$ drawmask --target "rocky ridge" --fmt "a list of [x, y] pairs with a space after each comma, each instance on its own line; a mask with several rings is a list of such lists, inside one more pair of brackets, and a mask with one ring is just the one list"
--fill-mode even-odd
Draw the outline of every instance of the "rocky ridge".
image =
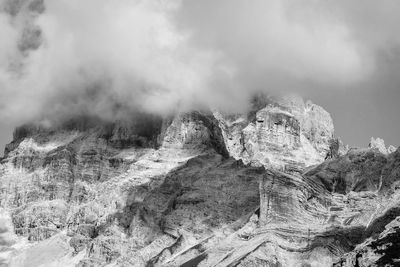
[[392, 145], [390, 145], [387, 147], [386, 147], [383, 139], [379, 138], [377, 138], [371, 137], [370, 143], [369, 144], [369, 148], [378, 149], [379, 151], [380, 152], [384, 154], [389, 154], [395, 152], [396, 148]]
[[332, 155], [332, 146], [336, 141], [338, 145], [336, 154], [342, 153], [345, 149], [339, 140], [334, 138], [334, 128], [332, 119], [329, 113], [319, 106], [314, 104], [310, 101], [304, 102], [301, 98], [294, 96], [290, 96], [277, 99], [262, 97], [257, 98], [253, 103], [253, 108], [248, 114], [226, 115], [214, 111], [214, 115], [219, 122], [224, 136], [226, 146], [232, 157], [243, 160], [247, 164], [270, 167], [282, 170], [297, 170], [301, 171], [304, 167], [316, 164], [322, 162], [325, 158], [337, 155]]
[[310, 102], [293, 96], [280, 99], [261, 97], [255, 99], [252, 109], [246, 114], [224, 114], [220, 112], [191, 112], [164, 119], [140, 113], [128, 121], [106, 122], [97, 118], [75, 117], [50, 127], [45, 124], [26, 125], [16, 129], [13, 142], [7, 146], [0, 168], [1, 212], [5, 227], [0, 230], [2, 264], [14, 266], [288, 266], [369, 266], [395, 263], [398, 237], [399, 203], [400, 150], [383, 152], [380, 140], [367, 149], [348, 149], [335, 136], [331, 117], [324, 109]]

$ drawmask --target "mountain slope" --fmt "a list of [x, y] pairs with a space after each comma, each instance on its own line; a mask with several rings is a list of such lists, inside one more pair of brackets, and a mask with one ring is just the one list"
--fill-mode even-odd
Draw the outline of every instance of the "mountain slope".
[[[396, 219], [399, 214], [399, 200], [400, 150], [387, 155], [374, 148], [348, 150], [334, 137], [332, 120], [327, 112], [317, 105], [292, 97], [281, 99], [257, 98], [248, 114], [223, 114], [219, 112], [189, 112], [166, 119], [144, 114], [135, 115], [128, 120], [109, 122], [96, 118], [76, 117], [50, 125], [37, 123], [16, 128], [13, 142], [7, 146], [5, 156], [0, 165], [0, 181], [2, 213], [7, 226], [4, 231], [2, 261], [12, 266], [329, 266], [357, 266], [354, 260], [374, 253], [379, 254], [382, 249], [377, 245], [397, 237]], [[394, 254], [395, 247], [387, 250], [389, 255]]]

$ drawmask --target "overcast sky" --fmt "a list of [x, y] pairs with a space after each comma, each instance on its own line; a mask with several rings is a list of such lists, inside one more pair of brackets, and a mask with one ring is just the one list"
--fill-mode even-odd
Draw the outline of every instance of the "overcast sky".
[[335, 124], [336, 134], [351, 146], [366, 146], [371, 136], [384, 138], [387, 144], [400, 145], [400, 125], [397, 119], [400, 114], [400, 80], [399, 76], [400, 54], [400, 2], [396, 0], [323, 0], [252, 0], [117, 0], [0, 0], [0, 145], [10, 141], [12, 130], [16, 125], [35, 120], [54, 120], [72, 112], [87, 112], [111, 119], [122, 116], [132, 109], [162, 114], [204, 105], [221, 106], [228, 109], [245, 110], [248, 97], [257, 92], [294, 92], [319, 104], [331, 113]]

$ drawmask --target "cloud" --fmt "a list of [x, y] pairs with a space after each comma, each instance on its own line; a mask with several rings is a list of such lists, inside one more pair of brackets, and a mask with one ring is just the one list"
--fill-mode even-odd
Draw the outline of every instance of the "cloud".
[[[56, 114], [63, 114], [72, 110], [77, 110], [94, 113], [106, 117], [111, 117], [123, 107], [134, 110], [139, 109], [159, 113], [175, 109], [177, 104], [190, 105], [207, 86], [216, 57], [212, 52], [198, 51], [187, 45], [187, 37], [176, 30], [170, 19], [177, 5], [171, 1], [166, 2], [158, 1], [59, 0], [45, 2], [45, 12], [31, 17], [30, 21], [23, 24], [19, 23], [20, 17], [27, 17], [32, 12], [29, 8], [21, 9], [19, 17], [3, 13], [1, 29], [7, 29], [6, 38], [15, 36], [1, 53], [2, 71], [2, 86], [1, 94], [3, 115], [27, 117]], [[7, 58], [21, 40], [20, 32], [29, 27], [38, 27], [41, 33], [32, 38], [41, 38], [39, 47]], [[19, 68], [14, 72], [10, 67], [19, 57]], [[22, 40], [28, 42], [32, 40]]]
[[329, 8], [320, 1], [280, 1], [276, 0], [268, 1], [255, 0], [250, 3], [241, 0], [199, 1], [188, 0], [184, 2], [179, 21], [182, 27], [195, 32], [196, 42], [205, 47], [210, 47], [224, 51], [226, 58], [234, 64], [241, 75], [240, 80], [252, 84], [248, 79], [255, 79], [255, 85], [260, 84], [265, 86], [274, 85], [281, 80], [292, 79], [296, 81], [310, 80], [327, 83], [346, 82], [357, 82], [368, 74], [370, 62], [363, 54], [363, 48], [359, 42], [353, 38], [351, 26], [331, 12]]
[[0, 15], [0, 114], [3, 119], [21, 122], [33, 119], [64, 115], [73, 112], [85, 112], [99, 115], [105, 118], [114, 118], [136, 110], [142, 110], [158, 114], [205, 105], [222, 105], [241, 109], [253, 93], [261, 91], [274, 92], [290, 89], [299, 90], [312, 84], [320, 89], [357, 83], [367, 78], [374, 71], [376, 53], [391, 44], [397, 45], [396, 27], [398, 6], [394, 1], [384, 1], [383, 5], [372, 1], [287, 1], [201, 0], [122, 0], [118, 1], [104, 0], [0, 0], [3, 11]]

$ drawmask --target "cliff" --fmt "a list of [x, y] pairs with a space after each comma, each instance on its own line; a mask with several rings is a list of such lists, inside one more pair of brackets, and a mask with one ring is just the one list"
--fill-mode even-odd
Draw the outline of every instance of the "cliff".
[[281, 170], [292, 171], [300, 171], [308, 166], [316, 164], [321, 162], [331, 154], [331, 144], [335, 142], [333, 121], [329, 113], [319, 106], [309, 101], [305, 103], [301, 98], [293, 96], [277, 99], [261, 97], [254, 100], [252, 109], [248, 114], [226, 115], [214, 111], [214, 115], [218, 120], [224, 135], [225, 142], [231, 156], [241, 160], [252, 165], [270, 167]]
[[[17, 128], [12, 143], [7, 146], [5, 156], [0, 165], [1, 217], [4, 227], [0, 229], [1, 253], [2, 262], [11, 266], [330, 266], [356, 266], [357, 260], [368, 266], [373, 261], [377, 264], [390, 262], [393, 257], [379, 258], [384, 243], [388, 255], [397, 251], [393, 241], [398, 237], [399, 196], [400, 150], [385, 155], [375, 148], [347, 150], [335, 136], [331, 116], [319, 106], [296, 97], [288, 97], [283, 99], [257, 98], [248, 114], [223, 114], [217, 111], [195, 111], [166, 118], [145, 114], [137, 114], [128, 119], [112, 122], [85, 116], [66, 119], [56, 123], [36, 123]], [[371, 261], [366, 255], [377, 254]]]

